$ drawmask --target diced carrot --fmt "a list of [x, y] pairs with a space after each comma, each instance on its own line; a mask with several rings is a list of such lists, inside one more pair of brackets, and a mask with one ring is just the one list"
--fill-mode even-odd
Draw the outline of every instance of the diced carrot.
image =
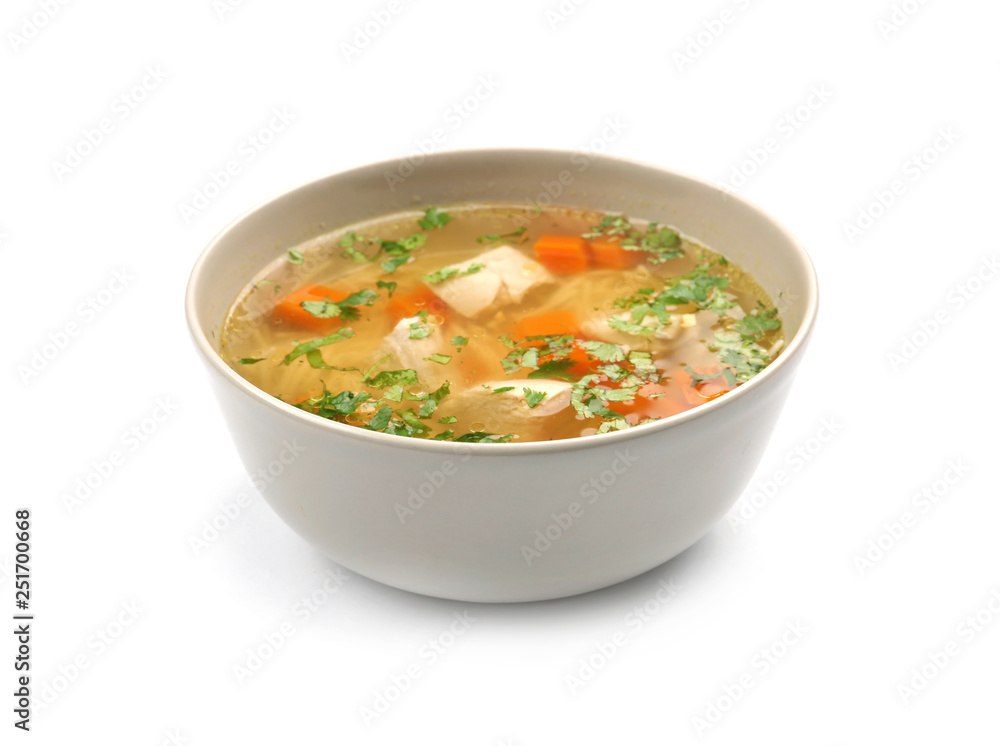
[[718, 367], [708, 367], [694, 368], [695, 373], [702, 375], [716, 375], [717, 377], [702, 381], [692, 386], [692, 377], [684, 367], [671, 372], [671, 379], [677, 383], [687, 401], [693, 405], [701, 404], [714, 399], [729, 391], [733, 388], [728, 382], [726, 377]]
[[274, 315], [282, 320], [317, 333], [328, 333], [341, 326], [343, 322], [340, 318], [318, 318], [307, 311], [301, 306], [302, 302], [327, 300], [335, 302], [345, 299], [347, 294], [319, 285], [311, 284], [303, 287], [287, 296], [277, 303], [274, 308]]
[[565, 274], [578, 273], [587, 269], [589, 265], [588, 248], [588, 241], [578, 236], [545, 234], [539, 237], [534, 246], [536, 259], [555, 274]]
[[675, 385], [668, 385], [651, 383], [641, 387], [632, 401], [620, 402], [609, 402], [608, 408], [620, 414], [626, 415], [637, 414], [640, 420], [650, 417], [660, 419], [691, 409], [694, 405], [688, 402]]
[[607, 240], [591, 240], [589, 244], [594, 265], [601, 268], [626, 269], [634, 266], [642, 260], [642, 252], [623, 248], [619, 242]]
[[[578, 338], [581, 336], [578, 319], [573, 311], [560, 311], [542, 315], [524, 318], [512, 327], [511, 336], [520, 342], [520, 346], [540, 346], [544, 344], [541, 340], [521, 341], [533, 336], [552, 336], [571, 335]], [[566, 357], [574, 363], [567, 369], [570, 373], [581, 375], [593, 372], [602, 362], [588, 356], [586, 350], [574, 342], [571, 350]], [[544, 363], [553, 360], [552, 356], [544, 356], [539, 360]]]
[[569, 335], [579, 336], [580, 332], [579, 322], [574, 312], [570, 311], [558, 311], [548, 314], [524, 318], [513, 327], [511, 335], [515, 340], [520, 340], [530, 336]]
[[401, 319], [412, 317], [423, 310], [428, 310], [431, 314], [445, 316], [447, 315], [447, 306], [429, 287], [422, 285], [412, 291], [405, 293], [396, 293], [389, 299], [386, 309], [396, 323]]

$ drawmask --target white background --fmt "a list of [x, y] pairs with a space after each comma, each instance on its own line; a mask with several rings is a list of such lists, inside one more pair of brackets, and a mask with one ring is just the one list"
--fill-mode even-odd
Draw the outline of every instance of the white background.
[[[2, 11], [0, 252], [4, 261], [2, 609], [13, 615], [14, 509], [32, 510], [33, 713], [28, 740], [39, 744], [408, 743], [500, 744], [611, 743], [997, 743], [1000, 647], [996, 371], [997, 257], [998, 7], [984, 0], [814, 3], [789, 0], [665, 3], [622, 1], [480, 3], [434, 0], [347, 3], [188, 0], [170, 3], [9, 1]], [[687, 553], [633, 581], [582, 597], [527, 605], [467, 605], [411, 595], [342, 571], [291, 534], [254, 491], [240, 465], [187, 335], [181, 307], [187, 275], [202, 247], [228, 221], [256, 202], [305, 181], [364, 163], [411, 154], [436, 127], [447, 133], [439, 147], [532, 146], [604, 150], [727, 183], [784, 221], [808, 247], [821, 277], [822, 315], [793, 392], [753, 483], [729, 517]], [[195, 214], [185, 209], [231, 159], [240, 171]], [[14, 691], [13, 646], [6, 634], [2, 690]], [[476, 620], [453, 641], [448, 626], [463, 611]], [[251, 659], [271, 638], [282, 645], [260, 666]], [[2, 729], [13, 731], [13, 699], [5, 695]], [[679, 588], [665, 604], [655, 599], [662, 580]], [[582, 685], [573, 682], [587, 664], [600, 669]], [[82, 499], [77, 479], [100, 484]], [[372, 718], [381, 695], [395, 700]]]

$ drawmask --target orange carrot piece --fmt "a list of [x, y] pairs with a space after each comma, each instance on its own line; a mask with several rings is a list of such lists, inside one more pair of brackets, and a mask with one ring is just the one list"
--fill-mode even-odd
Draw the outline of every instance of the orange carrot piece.
[[390, 298], [386, 307], [387, 312], [393, 317], [395, 323], [404, 318], [412, 317], [424, 309], [434, 315], [447, 316], [447, 305], [428, 287], [422, 285], [408, 293], [396, 293]]
[[695, 405], [688, 402], [675, 385], [653, 384], [646, 384], [640, 388], [634, 400], [625, 402], [609, 402], [608, 409], [624, 415], [637, 414], [640, 420], [648, 417], [662, 419], [690, 409]]
[[521, 340], [531, 336], [569, 335], [580, 336], [580, 330], [579, 323], [574, 312], [570, 311], [558, 311], [548, 314], [524, 318], [513, 327], [511, 335], [515, 340]]
[[565, 274], [578, 273], [587, 269], [589, 265], [588, 248], [588, 241], [578, 236], [544, 234], [535, 243], [534, 248], [536, 259], [551, 271], [557, 274]]
[[341, 326], [344, 322], [339, 318], [317, 318], [303, 308], [300, 303], [307, 301], [320, 301], [327, 300], [335, 302], [348, 298], [347, 294], [319, 285], [309, 284], [290, 294], [277, 303], [274, 308], [274, 315], [284, 321], [317, 333], [328, 333]]
[[589, 244], [594, 265], [600, 268], [626, 269], [634, 266], [642, 260], [642, 252], [624, 249], [619, 242], [607, 240], [591, 240]]

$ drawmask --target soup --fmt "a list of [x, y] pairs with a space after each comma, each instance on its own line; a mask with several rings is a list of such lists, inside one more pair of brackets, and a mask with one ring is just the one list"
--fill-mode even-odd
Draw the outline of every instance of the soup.
[[639, 426], [683, 412], [730, 392], [764, 369], [784, 345], [777, 309], [753, 278], [726, 258], [668, 226], [590, 210], [492, 205], [464, 205], [402, 213], [339, 229], [293, 248], [261, 271], [234, 301], [222, 328], [219, 351], [226, 362], [250, 383], [302, 410], [348, 425], [401, 436], [463, 442], [527, 442], [595, 435]]

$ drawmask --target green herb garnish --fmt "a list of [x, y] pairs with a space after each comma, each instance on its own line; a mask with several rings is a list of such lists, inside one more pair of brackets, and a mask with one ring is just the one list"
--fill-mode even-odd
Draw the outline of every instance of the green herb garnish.
[[288, 365], [297, 358], [319, 348], [354, 336], [354, 331], [349, 327], [345, 327], [339, 331], [328, 336], [298, 345], [289, 353], [283, 358], [283, 364]]
[[440, 211], [436, 208], [432, 207], [426, 210], [424, 217], [417, 221], [420, 227], [425, 230], [431, 230], [436, 228], [443, 227], [452, 220], [451, 216], [446, 213]]
[[478, 243], [487, 243], [500, 240], [507, 238], [519, 237], [526, 232], [527, 228], [523, 226], [509, 233], [503, 234], [491, 234], [479, 237], [476, 239]]
[[450, 266], [429, 274], [422, 275], [422, 279], [429, 284], [437, 284], [446, 280], [464, 276], [474, 274], [484, 269], [484, 265], [479, 263], [474, 263], [463, 270], [456, 267]]

